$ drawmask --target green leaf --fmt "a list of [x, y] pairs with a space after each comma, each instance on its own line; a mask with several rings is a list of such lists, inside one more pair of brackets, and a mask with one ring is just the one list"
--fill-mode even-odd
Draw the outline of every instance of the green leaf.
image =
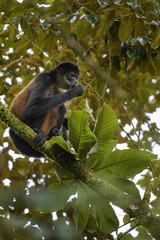
[[109, 6], [108, 7], [112, 4], [111, 3], [107, 3], [106, 1], [101, 0], [97, 0], [97, 1], [102, 8]]
[[110, 205], [110, 204], [105, 203], [105, 207], [103, 202], [101, 202], [101, 206], [100, 204], [98, 208], [97, 207], [93, 207], [92, 209], [92, 213], [97, 222], [99, 229], [103, 232], [112, 232], [116, 230], [118, 226], [118, 221], [113, 209], [112, 208]]
[[13, 1], [9, 0], [5, 0], [7, 1], [1, 1], [0, 4], [0, 12], [5, 12], [9, 11], [9, 10], [13, 5], [14, 4]]
[[135, 51], [131, 50], [127, 50], [126, 52], [128, 57], [131, 59], [133, 59], [135, 56]]
[[156, 157], [155, 155], [146, 151], [136, 150], [117, 150], [115, 151], [105, 155], [101, 160], [98, 167], [99, 167], [98, 171], [96, 172], [105, 177], [105, 175], [110, 174], [116, 175], [122, 177], [128, 177], [133, 176], [139, 173], [148, 167], [150, 163], [150, 161]]
[[138, 47], [135, 51], [135, 55], [137, 60], [145, 60], [146, 56], [146, 52], [145, 47], [141, 46], [142, 47]]
[[88, 220], [89, 214], [89, 208], [88, 206], [81, 203], [80, 204], [78, 200], [78, 202], [76, 208], [74, 212], [73, 218], [76, 224], [76, 229], [78, 233], [82, 232], [86, 225]]
[[118, 122], [116, 117], [113, 111], [110, 106], [109, 106], [105, 104], [100, 111], [98, 116], [98, 120], [96, 125], [94, 133], [97, 138], [98, 144], [98, 148], [99, 154], [105, 154], [107, 149], [106, 149], [109, 145], [109, 143], [113, 136], [118, 126]]
[[87, 223], [89, 215], [89, 205], [88, 203], [85, 188], [84, 190], [80, 184], [77, 184], [78, 197], [75, 210], [74, 211], [73, 218], [76, 224], [76, 229], [78, 233], [82, 231], [85, 227]]
[[99, 195], [94, 192], [93, 191], [92, 196], [94, 200], [94, 204], [92, 204], [91, 210], [94, 218], [95, 218], [99, 228], [102, 232], [112, 232], [116, 230], [119, 224], [118, 220], [113, 209], [109, 203], [103, 198], [99, 196]]
[[154, 200], [150, 203], [153, 207], [154, 207], [157, 212], [160, 213], [160, 199], [158, 198]]
[[137, 4], [136, 2], [127, 2], [128, 5], [132, 7], [130, 8], [136, 9], [138, 5]]
[[21, 19], [17, 17], [13, 17], [13, 19], [17, 24], [21, 23]]
[[45, 37], [45, 41], [44, 50], [48, 52], [51, 52], [53, 50], [57, 43], [57, 41], [56, 37], [52, 34], [51, 33]]
[[85, 18], [91, 25], [97, 22], [97, 17], [86, 14], [85, 13]]
[[30, 21], [33, 17], [32, 13], [31, 13], [28, 11], [27, 10], [24, 14], [24, 16], [23, 16], [26, 21], [30, 24]]
[[147, 229], [142, 226], [138, 226], [136, 229], [137, 232], [139, 233], [137, 237], [133, 239], [138, 240], [153, 240], [153, 239], [148, 232]]
[[154, 15], [157, 15], [158, 17], [159, 13], [156, 6], [154, 5], [152, 5], [150, 9], [150, 13]]
[[49, 28], [49, 25], [47, 23], [43, 22], [41, 22], [42, 29], [45, 30]]
[[45, 63], [45, 67], [47, 70], [51, 70], [49, 69], [53, 68], [53, 64], [52, 61], [48, 60], [50, 61], [46, 61]]
[[157, 160], [153, 160], [151, 163], [151, 168], [154, 175], [154, 177], [155, 177], [159, 178], [160, 174], [160, 160], [159, 159]]
[[94, 133], [97, 138], [97, 140], [98, 144], [94, 146], [94, 148], [91, 154], [90, 153], [90, 158], [86, 160], [86, 162], [87, 166], [95, 170], [96, 170], [101, 162], [101, 157], [103, 160], [104, 155], [109, 151], [113, 151], [112, 150], [115, 146], [116, 142], [111, 140], [118, 126], [118, 122], [116, 117], [111, 107], [105, 104], [102, 108], [99, 113], [97, 122]]
[[139, 191], [136, 187], [136, 186], [133, 182], [114, 175], [115, 174], [111, 174], [107, 173], [106, 175], [103, 171], [99, 171], [97, 172], [98, 176], [99, 176], [111, 184], [115, 187], [127, 193], [135, 198], [140, 199], [140, 196]]
[[90, 33], [92, 27], [90, 23], [84, 18], [83, 19], [78, 21], [75, 23], [76, 30], [77, 36], [78, 34], [78, 39], [82, 40], [80, 39], [84, 40], [84, 39], [89, 37], [89, 33]]
[[76, 34], [72, 33], [70, 33], [70, 37], [71, 41], [73, 41], [77, 42], [78, 40], [78, 38]]
[[57, 164], [56, 165], [56, 161], [53, 165], [53, 169], [54, 173], [55, 174], [57, 178], [59, 183], [61, 183], [63, 178], [65, 177], [66, 179], [66, 177], [69, 178], [68, 174], [67, 176], [68, 172], [65, 171], [62, 167]]
[[41, 33], [39, 29], [38, 28], [34, 28], [34, 29], [39, 35]]
[[120, 25], [119, 32], [118, 31], [119, 38], [121, 42], [124, 42], [130, 39], [133, 29], [133, 23], [131, 18], [126, 18], [122, 20]]
[[109, 8], [107, 9], [106, 9], [104, 14], [102, 14], [100, 24], [102, 31], [102, 32], [106, 33], [107, 30], [111, 27], [113, 23], [113, 19], [115, 16], [115, 12], [113, 8]]
[[92, 212], [93, 216], [96, 220], [98, 226], [101, 231], [106, 232], [110, 232], [115, 231], [118, 225], [118, 220], [115, 214], [113, 209], [110, 205], [106, 200], [106, 199], [92, 190], [85, 184], [81, 182], [82, 183], [77, 183], [77, 187], [78, 197], [76, 208], [74, 214], [74, 219], [76, 222], [78, 229], [82, 231], [86, 224], [89, 216], [89, 213]]
[[65, 140], [61, 137], [57, 136], [53, 137], [52, 138], [49, 142], [55, 144], [53, 143], [57, 144], [65, 150], [65, 151], [70, 152], [71, 152], [71, 150], [69, 146]]
[[[90, 156], [87, 160], [86, 158], [86, 162], [85, 162], [87, 166], [91, 168], [95, 171], [100, 168], [101, 163], [108, 152], [111, 152], [116, 145], [117, 141], [115, 140], [111, 140], [110, 142], [106, 144], [106, 154], [104, 151], [104, 154], [100, 152], [99, 152], [98, 148], [98, 144], [95, 144], [93, 148], [92, 148], [90, 152]], [[105, 150], [105, 145], [104, 148]]]
[[40, 195], [40, 201], [38, 207], [38, 209], [39, 211], [48, 212], [56, 211], [60, 209], [63, 209], [67, 201], [71, 195], [75, 194], [76, 191], [75, 184], [74, 184], [66, 182], [64, 183], [58, 184], [54, 184], [50, 185], [48, 189]]
[[159, 47], [160, 45], [160, 35], [156, 36], [156, 37], [152, 39], [151, 46], [153, 48]]
[[31, 45], [30, 44], [27, 40], [26, 42], [26, 39], [20, 39], [19, 42], [19, 47], [14, 51], [15, 55], [19, 56], [25, 51], [23, 50], [29, 49], [27, 48]]
[[139, 37], [140, 35], [140, 37], [143, 36], [146, 30], [146, 26], [143, 21], [139, 21], [138, 23], [138, 20], [134, 29], [134, 37], [135, 39]]
[[74, 13], [70, 15], [69, 14], [68, 21], [71, 23], [75, 22], [75, 21], [80, 19], [81, 15], [82, 14], [76, 13]]
[[131, 46], [134, 46], [138, 44], [139, 43], [138, 39], [132, 38], [127, 42], [128, 47], [131, 43]]
[[85, 112], [80, 110], [72, 113], [71, 117], [70, 117], [68, 122], [69, 130], [69, 139], [73, 146], [75, 150], [78, 154], [80, 158], [82, 158], [86, 156], [86, 155], [96, 142], [96, 138], [95, 137], [91, 131], [88, 125], [88, 120], [87, 116]]
[[137, 239], [130, 234], [128, 234], [124, 236], [123, 239], [126, 240], [133, 240]]

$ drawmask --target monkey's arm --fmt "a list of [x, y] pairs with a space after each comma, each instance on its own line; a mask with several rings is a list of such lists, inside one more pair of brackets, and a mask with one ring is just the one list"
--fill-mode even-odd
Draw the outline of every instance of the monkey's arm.
[[[30, 97], [26, 106], [24, 115], [28, 118], [32, 117], [32, 118], [40, 116], [46, 114], [53, 109], [58, 107], [64, 103], [65, 101], [70, 100], [73, 98], [80, 96], [83, 94], [83, 89], [82, 85], [78, 85], [72, 89], [68, 90], [67, 92], [63, 93], [53, 96], [45, 97], [45, 93], [47, 89], [39, 88], [36, 89], [36, 88], [31, 92]], [[38, 89], [39, 91], [36, 90]]]

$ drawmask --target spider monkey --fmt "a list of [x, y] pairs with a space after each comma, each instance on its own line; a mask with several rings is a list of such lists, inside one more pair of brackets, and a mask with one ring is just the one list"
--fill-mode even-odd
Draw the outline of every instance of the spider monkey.
[[[33, 138], [33, 143], [41, 146], [47, 140], [51, 139], [52, 135], [53, 136], [59, 135], [59, 131], [62, 126], [64, 137], [67, 129], [67, 119], [63, 116], [65, 116], [66, 109], [64, 103], [67, 101], [80, 96], [83, 94], [83, 85], [78, 84], [78, 80], [80, 73], [78, 66], [70, 62], [66, 62], [61, 64], [54, 69], [49, 72], [39, 74], [36, 78], [35, 78], [23, 89], [19, 93], [13, 100], [10, 107], [10, 111], [22, 121], [33, 129], [37, 134], [37, 136]], [[43, 154], [32, 148], [26, 141], [22, 139], [17, 135], [10, 129], [9, 133], [12, 140], [18, 150], [23, 154], [30, 157], [43, 157]]]

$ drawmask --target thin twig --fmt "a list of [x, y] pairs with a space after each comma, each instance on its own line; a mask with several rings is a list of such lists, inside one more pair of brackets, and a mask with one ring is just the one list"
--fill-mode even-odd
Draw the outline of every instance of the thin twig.
[[121, 236], [116, 239], [119, 240], [121, 239], [130, 232], [136, 228], [139, 224], [138, 222], [134, 227], [132, 227], [121, 235]]
[[97, 16], [99, 19], [99, 15], [95, 14], [95, 12], [93, 12], [86, 7], [82, 4], [76, 0], [73, 0], [74, 2], [78, 4], [78, 5], [82, 7], [89, 12], [95, 16]]
[[104, 103], [104, 99], [96, 92], [97, 91], [93, 89], [90, 85], [91, 84], [89, 84], [84, 80], [82, 78], [82, 80], [85, 84], [85, 85], [89, 87], [96, 96]]
[[23, 62], [25, 60], [23, 58], [19, 58], [11, 62], [5, 66], [0, 66], [0, 69], [8, 68], [14, 64], [21, 61]]
[[135, 149], [138, 149], [138, 145], [133, 141], [131, 137], [125, 130], [122, 125], [123, 124], [119, 124], [120, 128], [125, 132], [127, 136], [135, 147], [137, 148]]
[[[117, 230], [116, 231], [118, 231], [118, 229], [119, 229], [133, 222], [135, 222], [135, 220], [132, 220], [128, 222], [123, 224], [124, 225], [119, 226]], [[103, 240], [111, 234], [112, 233], [108, 233], [99, 240]]]

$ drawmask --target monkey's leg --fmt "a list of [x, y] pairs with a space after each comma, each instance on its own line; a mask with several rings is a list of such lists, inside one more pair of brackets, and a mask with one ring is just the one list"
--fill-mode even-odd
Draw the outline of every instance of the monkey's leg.
[[12, 140], [16, 147], [18, 151], [27, 156], [31, 157], [35, 157], [40, 158], [38, 157], [43, 157], [43, 154], [35, 150], [24, 140], [17, 135], [10, 129], [9, 133], [12, 139]]

